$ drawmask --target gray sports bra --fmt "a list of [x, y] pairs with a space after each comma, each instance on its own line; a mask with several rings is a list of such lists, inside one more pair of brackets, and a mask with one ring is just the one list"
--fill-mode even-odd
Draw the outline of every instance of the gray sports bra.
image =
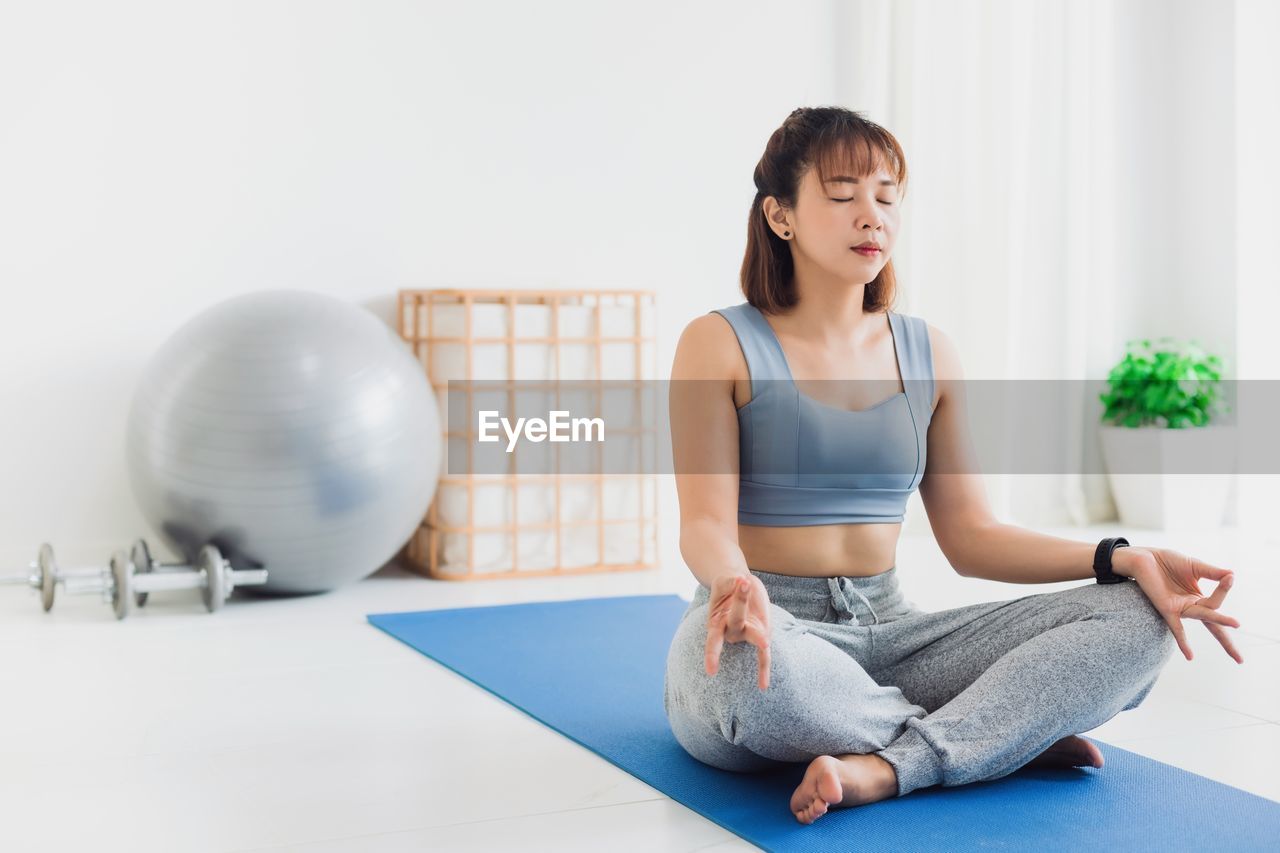
[[864, 411], [834, 408], [798, 391], [778, 339], [760, 311], [747, 302], [717, 311], [733, 328], [748, 365], [752, 398], [738, 410], [740, 475], [738, 521], [747, 525], [792, 526], [903, 521], [908, 496], [918, 487], [925, 470], [928, 426], [931, 420], [935, 381], [927, 325], [922, 318], [887, 312], [904, 390]]

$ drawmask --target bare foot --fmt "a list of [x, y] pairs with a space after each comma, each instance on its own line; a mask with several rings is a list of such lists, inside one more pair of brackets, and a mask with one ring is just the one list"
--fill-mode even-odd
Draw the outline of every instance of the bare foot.
[[1102, 767], [1104, 762], [1102, 754], [1096, 745], [1089, 741], [1076, 735], [1069, 735], [1057, 741], [1025, 766], [1043, 768], [1064, 768], [1078, 766]]
[[848, 754], [840, 756], [819, 756], [810, 763], [802, 781], [793, 794], [790, 805], [793, 813], [801, 823], [810, 824], [826, 813], [829, 807], [847, 807], [879, 801], [897, 795], [897, 773], [887, 761], [873, 754]]

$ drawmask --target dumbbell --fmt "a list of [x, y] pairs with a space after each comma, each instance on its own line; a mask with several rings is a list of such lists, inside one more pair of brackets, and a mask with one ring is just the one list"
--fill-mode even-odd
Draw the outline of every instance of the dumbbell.
[[34, 574], [0, 578], [0, 582], [8, 584], [25, 584], [40, 590], [43, 609], [47, 612], [52, 608], [57, 585], [61, 584], [67, 593], [73, 594], [92, 593], [102, 593], [104, 601], [113, 603], [114, 574], [122, 571], [122, 567], [117, 566], [117, 559], [113, 556], [110, 568], [94, 567], [68, 570], [59, 568], [54, 557], [52, 546], [45, 542], [39, 549], [36, 562], [29, 564], [29, 569], [34, 570]]
[[0, 584], [11, 585], [28, 585], [40, 591], [43, 608], [47, 613], [53, 605], [56, 583], [63, 582], [65, 587], [70, 582], [75, 582], [83, 578], [100, 577], [105, 570], [97, 567], [88, 569], [66, 570], [59, 570], [54, 559], [52, 547], [46, 543], [41, 545], [38, 552], [37, 561], [29, 564], [29, 573], [22, 575], [0, 576]]
[[[148, 562], [141, 571], [124, 550], [120, 549], [112, 555], [109, 568], [61, 570], [56, 566], [51, 545], [44, 543], [39, 550], [37, 561], [29, 566], [37, 573], [0, 579], [0, 583], [29, 585], [40, 590], [44, 609], [51, 610], [56, 585], [61, 582], [68, 593], [100, 592], [105, 602], [111, 603], [118, 619], [125, 619], [138, 596], [161, 590], [200, 588], [206, 608], [211, 612], [220, 608], [236, 586], [264, 584], [269, 576], [266, 569], [234, 570], [214, 545], [204, 545], [198, 553], [194, 566]], [[144, 542], [140, 552], [135, 542], [135, 553], [149, 555]]]
[[[115, 554], [135, 569], [123, 583], [129, 592], [146, 594], [163, 589], [199, 589], [208, 611], [213, 612], [219, 609], [237, 587], [249, 587], [266, 583], [266, 569], [232, 569], [232, 565], [214, 545], [207, 544], [196, 553], [196, 565], [190, 566], [176, 563], [148, 562], [146, 570], [140, 572], [122, 551]], [[146, 545], [140, 538], [133, 547], [138, 556], [151, 557]], [[126, 603], [129, 596], [121, 596]], [[120, 620], [124, 617], [116, 613]]]
[[[148, 544], [143, 537], [134, 542], [130, 552], [130, 559], [134, 563], [137, 574], [172, 571], [185, 571], [190, 570], [191, 566], [181, 563], [164, 563], [153, 558]], [[139, 607], [145, 606], [149, 593], [140, 591], [135, 593], [136, 602]]]

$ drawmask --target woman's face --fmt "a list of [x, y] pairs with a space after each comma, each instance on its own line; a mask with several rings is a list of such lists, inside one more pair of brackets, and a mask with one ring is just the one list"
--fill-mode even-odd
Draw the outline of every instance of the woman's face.
[[[864, 283], [874, 280], [889, 258], [895, 245], [900, 220], [898, 188], [892, 175], [882, 168], [870, 174], [850, 175], [848, 170], [837, 170], [823, 186], [816, 169], [811, 168], [803, 176], [795, 210], [787, 211], [777, 207], [776, 215], [768, 213], [771, 226], [779, 236], [790, 230], [793, 255], [798, 254], [838, 279]], [[860, 253], [853, 247], [868, 241], [877, 245], [880, 251]]]

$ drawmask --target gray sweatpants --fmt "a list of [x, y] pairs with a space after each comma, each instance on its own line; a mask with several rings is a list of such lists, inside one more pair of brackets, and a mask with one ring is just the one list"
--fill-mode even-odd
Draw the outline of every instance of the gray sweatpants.
[[871, 577], [811, 578], [752, 570], [770, 593], [771, 663], [769, 688], [758, 688], [758, 649], [748, 642], [724, 643], [717, 675], [708, 677], [704, 666], [709, 589], [699, 584], [670, 645], [664, 685], [664, 705], [675, 739], [695, 759], [721, 769], [747, 772], [839, 753], [877, 754], [896, 769], [900, 796], [918, 788], [1000, 778], [1020, 768], [1062, 737], [1090, 730], [1144, 700], [1176, 645], [1171, 631], [1135, 581], [1103, 586], [1091, 581], [1070, 589], [925, 613], [902, 595], [895, 568]]

